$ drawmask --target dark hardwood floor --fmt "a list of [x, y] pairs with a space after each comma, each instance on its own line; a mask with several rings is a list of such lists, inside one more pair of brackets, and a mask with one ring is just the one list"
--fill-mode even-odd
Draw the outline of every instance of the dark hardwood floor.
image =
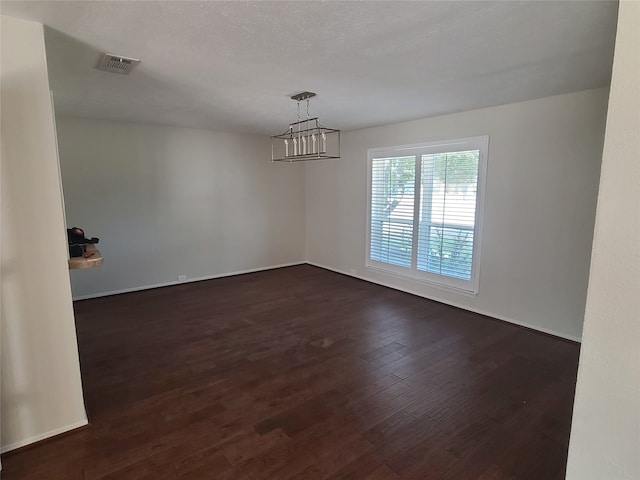
[[362, 479], [551, 480], [564, 478], [579, 345], [465, 311], [306, 265], [78, 302], [75, 306], [83, 382], [91, 426], [3, 456], [3, 480], [246, 479]]

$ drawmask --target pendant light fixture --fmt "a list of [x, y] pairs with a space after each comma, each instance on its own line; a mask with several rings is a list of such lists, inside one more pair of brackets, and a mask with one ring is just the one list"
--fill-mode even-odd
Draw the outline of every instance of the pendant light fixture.
[[[340, 158], [340, 130], [327, 128], [321, 125], [317, 117], [310, 117], [309, 110], [309, 99], [317, 95], [311, 92], [303, 92], [290, 97], [297, 102], [297, 121], [290, 124], [288, 129], [285, 133], [272, 136], [272, 161], [285, 162], [291, 162], [325, 159], [335, 159]], [[306, 119], [300, 117], [300, 101], [306, 101]]]

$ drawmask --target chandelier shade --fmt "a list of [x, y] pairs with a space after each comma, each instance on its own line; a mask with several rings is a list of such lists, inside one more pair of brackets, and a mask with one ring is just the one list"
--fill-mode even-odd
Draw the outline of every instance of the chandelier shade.
[[[340, 130], [328, 128], [321, 125], [318, 117], [309, 117], [309, 99], [316, 95], [311, 92], [304, 92], [290, 97], [298, 103], [298, 116], [297, 121], [289, 124], [289, 128], [284, 133], [271, 136], [272, 144], [272, 162], [292, 162], [326, 159], [335, 159], [340, 158]], [[300, 103], [303, 99], [307, 101], [307, 115], [305, 119], [300, 119]]]

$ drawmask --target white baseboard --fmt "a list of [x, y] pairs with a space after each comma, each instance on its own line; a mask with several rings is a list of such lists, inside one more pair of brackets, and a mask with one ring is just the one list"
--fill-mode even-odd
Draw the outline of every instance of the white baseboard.
[[47, 432], [30, 437], [11, 444], [0, 447], [0, 453], [5, 453], [12, 450], [29, 445], [36, 442], [70, 431], [84, 426], [88, 425], [88, 421], [86, 419], [79, 422], [52, 430]]
[[478, 309], [472, 308], [468, 306], [432, 297], [428, 297], [421, 292], [417, 290], [403, 288], [388, 282], [378, 280], [337, 269], [313, 262], [307, 261], [301, 261], [288, 263], [232, 272], [188, 279], [184, 282], [180, 281], [175, 281], [163, 283], [97, 293], [88, 295], [74, 296], [73, 300], [82, 300], [151, 289], [225, 277], [274, 269], [298, 265], [307, 264], [359, 279], [365, 281], [408, 293], [425, 298], [443, 303], [469, 311], [541, 332], [576, 342], [581, 343], [581, 338], [521, 321], [516, 320]]
[[454, 302], [446, 301], [436, 298], [428, 297], [423, 293], [416, 290], [402, 288], [387, 282], [376, 280], [360, 275], [353, 274], [348, 272], [312, 262], [306, 261], [307, 264], [359, 279], [365, 281], [408, 293], [452, 306], [483, 315], [502, 321], [525, 327], [534, 330], [551, 335], [576, 342], [581, 344], [581, 338], [576, 336], [570, 335], [550, 329], [545, 328], [525, 322], [523, 322], [478, 309], [472, 308], [466, 305], [458, 304]]
[[292, 266], [305, 264], [308, 262], [302, 261], [294, 262], [251, 269], [224, 273], [201, 277], [191, 278], [185, 281], [174, 281], [150, 285], [141, 286], [97, 293], [85, 295], [73, 296], [73, 301], [82, 300], [102, 297], [151, 289], [170, 286], [219, 278], [257, 272]]

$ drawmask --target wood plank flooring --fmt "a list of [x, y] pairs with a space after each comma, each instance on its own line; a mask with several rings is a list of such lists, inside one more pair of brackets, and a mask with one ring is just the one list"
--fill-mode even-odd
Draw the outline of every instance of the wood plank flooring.
[[555, 480], [564, 478], [579, 345], [465, 311], [306, 265], [257, 273], [77, 302], [75, 306], [83, 382], [91, 426], [3, 456], [3, 479], [92, 480], [234, 479], [238, 480], [399, 479]]

